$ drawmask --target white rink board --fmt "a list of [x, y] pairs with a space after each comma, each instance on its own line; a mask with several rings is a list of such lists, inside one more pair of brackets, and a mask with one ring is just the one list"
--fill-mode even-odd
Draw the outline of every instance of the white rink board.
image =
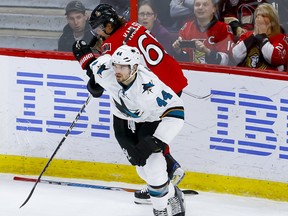
[[[185, 71], [189, 84], [182, 96], [185, 104], [186, 114], [186, 123], [184, 129], [174, 142], [170, 144], [173, 154], [186, 170], [204, 173], [227, 175], [283, 182], [288, 183], [288, 150], [287, 137], [288, 87], [285, 81], [209, 72]], [[17, 155], [31, 157], [50, 157], [64, 134], [82, 106], [88, 95], [86, 88], [87, 77], [76, 61], [0, 56], [0, 62], [2, 70], [1, 81], [1, 101], [0, 112], [1, 118], [0, 133], [1, 139], [0, 154]], [[74, 128], [57, 154], [55, 158], [111, 163], [128, 164], [113, 135], [111, 115], [109, 105], [109, 96], [105, 94], [105, 98], [95, 99], [90, 102], [78, 123]], [[206, 96], [211, 93], [210, 97], [203, 99], [198, 99], [190, 95]]]

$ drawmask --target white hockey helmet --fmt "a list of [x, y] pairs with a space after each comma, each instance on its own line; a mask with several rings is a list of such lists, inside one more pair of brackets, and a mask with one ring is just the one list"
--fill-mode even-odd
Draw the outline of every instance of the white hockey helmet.
[[124, 65], [130, 65], [131, 70], [135, 64], [140, 64], [140, 52], [137, 47], [132, 47], [127, 45], [123, 45], [116, 49], [112, 56], [112, 63]]

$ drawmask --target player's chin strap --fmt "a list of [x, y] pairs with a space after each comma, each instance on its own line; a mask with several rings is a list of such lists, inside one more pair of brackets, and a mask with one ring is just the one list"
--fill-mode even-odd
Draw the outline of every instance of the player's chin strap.
[[136, 63], [133, 67], [133, 69], [135, 65], [137, 67], [134, 69], [134, 73], [132, 69], [131, 70], [130, 74], [128, 78], [122, 82], [122, 84], [127, 85], [129, 85], [131, 81], [131, 79], [134, 79], [137, 71], [138, 71], [138, 66]]

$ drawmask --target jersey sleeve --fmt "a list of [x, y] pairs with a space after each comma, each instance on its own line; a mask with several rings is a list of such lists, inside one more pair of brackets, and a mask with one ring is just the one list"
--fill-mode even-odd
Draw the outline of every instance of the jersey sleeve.
[[93, 62], [91, 63], [90, 68], [92, 69], [96, 83], [99, 83], [105, 89], [108, 83], [106, 83], [109, 78], [110, 80], [111, 75], [113, 75], [114, 74], [111, 62], [111, 55], [107, 54], [106, 54], [99, 57]]
[[254, 45], [255, 40], [254, 39], [253, 32], [247, 32], [243, 34], [242, 34], [239, 39], [235, 46], [232, 49], [232, 54], [235, 61], [238, 64], [243, 61], [246, 57], [248, 53], [248, 50], [252, 48]]
[[288, 41], [288, 37], [282, 34], [281, 34], [277, 36], [270, 39], [272, 40], [268, 40], [268, 42], [264, 44], [261, 50], [263, 56], [268, 63], [274, 66], [285, 65], [286, 65], [287, 59]]

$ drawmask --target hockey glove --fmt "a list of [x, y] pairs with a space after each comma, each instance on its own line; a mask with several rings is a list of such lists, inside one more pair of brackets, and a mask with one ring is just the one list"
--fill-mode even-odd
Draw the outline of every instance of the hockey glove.
[[102, 86], [101, 86], [97, 83], [95, 81], [94, 74], [89, 80], [87, 84], [87, 88], [89, 92], [90, 92], [93, 97], [97, 98], [101, 96], [103, 94], [104, 90]]
[[161, 152], [161, 147], [163, 146], [163, 142], [155, 137], [151, 136], [149, 136], [145, 138], [138, 143], [135, 148], [138, 154], [138, 158], [137, 162], [136, 162], [138, 166], [144, 166], [146, 163], [146, 161], [151, 154]]
[[86, 43], [86, 42], [82, 40], [78, 40], [73, 44], [72, 49], [73, 53], [75, 58], [80, 64], [83, 70], [86, 70], [86, 74], [90, 77], [94, 74], [93, 73], [89, 65], [96, 59], [91, 49]]

